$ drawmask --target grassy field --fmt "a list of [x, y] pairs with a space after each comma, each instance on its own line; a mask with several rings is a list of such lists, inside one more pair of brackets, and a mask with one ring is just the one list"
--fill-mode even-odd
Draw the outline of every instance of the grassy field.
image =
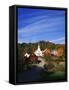
[[41, 77], [42, 79], [40, 80], [63, 80], [65, 77], [65, 62], [59, 62], [61, 63], [53, 62], [49, 62], [51, 63], [47, 63], [49, 64], [45, 66], [45, 68], [41, 73]]
[[65, 77], [65, 72], [60, 71], [56, 72], [50, 72], [42, 71], [41, 76], [41, 80], [63, 80]]

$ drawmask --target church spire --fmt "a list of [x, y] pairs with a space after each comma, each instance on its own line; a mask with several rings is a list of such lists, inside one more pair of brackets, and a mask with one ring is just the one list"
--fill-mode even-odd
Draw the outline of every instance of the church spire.
[[40, 48], [40, 44], [38, 42], [38, 47], [36, 51], [34, 52], [36, 56], [43, 56], [42, 52]]
[[38, 44], [38, 51], [41, 51], [40, 48], [39, 42]]

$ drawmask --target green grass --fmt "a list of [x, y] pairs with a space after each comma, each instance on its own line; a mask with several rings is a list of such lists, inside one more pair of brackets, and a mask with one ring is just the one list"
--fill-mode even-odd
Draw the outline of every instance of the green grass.
[[41, 74], [41, 79], [44, 80], [63, 80], [65, 77], [65, 72], [60, 71], [56, 72], [49, 72], [43, 71]]
[[53, 79], [63, 79], [65, 75], [65, 73], [60, 71], [59, 71], [57, 72], [56, 72], [50, 75], [49, 77]]

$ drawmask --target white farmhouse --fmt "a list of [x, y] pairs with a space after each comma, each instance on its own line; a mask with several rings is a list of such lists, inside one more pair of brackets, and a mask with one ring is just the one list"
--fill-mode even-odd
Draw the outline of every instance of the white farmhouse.
[[57, 56], [58, 54], [56, 50], [53, 50], [51, 53], [52, 55]]
[[28, 58], [29, 58], [30, 54], [27, 53], [26, 52], [24, 56]]

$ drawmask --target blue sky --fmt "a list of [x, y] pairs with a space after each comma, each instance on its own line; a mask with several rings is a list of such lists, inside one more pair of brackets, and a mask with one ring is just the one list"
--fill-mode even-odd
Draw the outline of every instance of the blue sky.
[[64, 44], [65, 42], [65, 12], [63, 11], [56, 10], [52, 10], [44, 9], [46, 10], [41, 9], [37, 9], [23, 8], [18, 8], [18, 43], [21, 43], [25, 42], [27, 43], [32, 42], [36, 42], [42, 40], [48, 41], [60, 44]]

